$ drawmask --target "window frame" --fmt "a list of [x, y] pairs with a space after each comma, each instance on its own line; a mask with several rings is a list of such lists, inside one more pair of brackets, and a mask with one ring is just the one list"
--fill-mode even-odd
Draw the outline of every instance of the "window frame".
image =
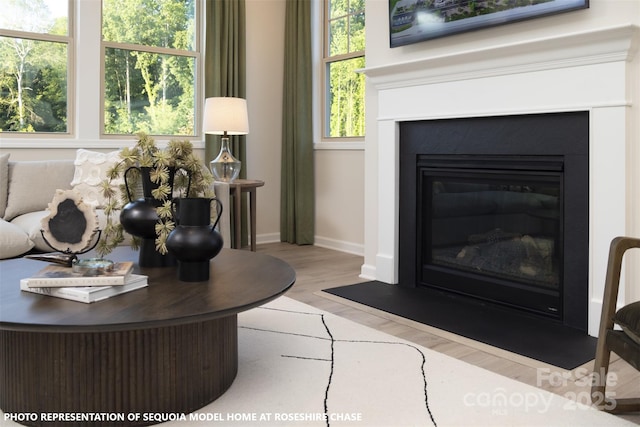
[[[68, 138], [74, 135], [75, 123], [75, 111], [76, 105], [75, 100], [75, 72], [76, 68], [75, 55], [76, 49], [75, 0], [68, 0], [67, 35], [58, 35], [46, 33], [38, 33], [19, 30], [0, 29], [0, 37], [5, 37], [25, 39], [41, 42], [60, 43], [66, 44], [67, 48], [67, 132], [0, 132], [0, 140], [4, 146], [8, 138], [17, 141], [31, 139], [35, 136], [42, 138]], [[17, 147], [25, 147], [22, 144]]]
[[[322, 0], [322, 40], [320, 68], [320, 83], [319, 83], [321, 95], [320, 118], [320, 143], [315, 146], [321, 149], [361, 149], [366, 135], [350, 136], [341, 136], [333, 137], [329, 135], [329, 127], [328, 122], [330, 118], [329, 87], [329, 75], [328, 70], [331, 63], [363, 57], [365, 57], [365, 50], [356, 51], [330, 56], [330, 25], [332, 21], [330, 17], [330, 8], [329, 4], [331, 0]], [[346, 15], [342, 15], [341, 17], [354, 15], [350, 10]], [[348, 24], [351, 21], [347, 19]]]

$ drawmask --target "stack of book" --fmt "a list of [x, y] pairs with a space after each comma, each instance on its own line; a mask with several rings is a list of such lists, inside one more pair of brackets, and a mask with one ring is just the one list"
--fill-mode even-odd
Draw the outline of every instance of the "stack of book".
[[20, 281], [20, 289], [24, 291], [87, 303], [91, 303], [148, 286], [147, 276], [132, 273], [133, 262], [121, 262], [115, 264], [112, 270], [100, 274], [88, 275], [74, 272], [72, 268], [55, 265], [50, 265], [44, 268], [34, 275]]

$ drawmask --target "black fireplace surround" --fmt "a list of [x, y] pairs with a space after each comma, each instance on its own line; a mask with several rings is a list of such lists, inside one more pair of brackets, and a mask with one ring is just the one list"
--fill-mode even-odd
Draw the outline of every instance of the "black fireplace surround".
[[557, 321], [586, 332], [588, 319], [589, 165], [589, 112], [558, 113], [417, 121], [400, 123], [399, 282], [401, 286], [427, 288], [474, 299], [485, 304], [495, 304]]

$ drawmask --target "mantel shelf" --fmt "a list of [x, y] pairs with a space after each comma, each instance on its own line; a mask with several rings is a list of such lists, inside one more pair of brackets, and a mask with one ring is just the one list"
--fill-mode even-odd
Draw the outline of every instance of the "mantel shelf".
[[512, 74], [587, 65], [610, 62], [631, 61], [637, 52], [640, 38], [640, 27], [631, 23], [620, 26], [596, 29], [588, 31], [536, 39], [524, 42], [505, 44], [481, 49], [425, 58], [417, 60], [365, 68], [361, 70], [378, 89], [387, 89]]

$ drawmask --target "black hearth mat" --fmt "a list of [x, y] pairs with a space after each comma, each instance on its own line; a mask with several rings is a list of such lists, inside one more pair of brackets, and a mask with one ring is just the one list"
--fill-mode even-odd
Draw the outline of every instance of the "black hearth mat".
[[569, 370], [577, 367], [593, 359], [597, 340], [586, 333], [573, 328], [564, 326], [555, 321], [517, 312], [514, 310], [489, 303], [478, 302], [468, 298], [425, 288], [411, 288], [374, 281], [323, 290], [325, 292], [458, 335]]

